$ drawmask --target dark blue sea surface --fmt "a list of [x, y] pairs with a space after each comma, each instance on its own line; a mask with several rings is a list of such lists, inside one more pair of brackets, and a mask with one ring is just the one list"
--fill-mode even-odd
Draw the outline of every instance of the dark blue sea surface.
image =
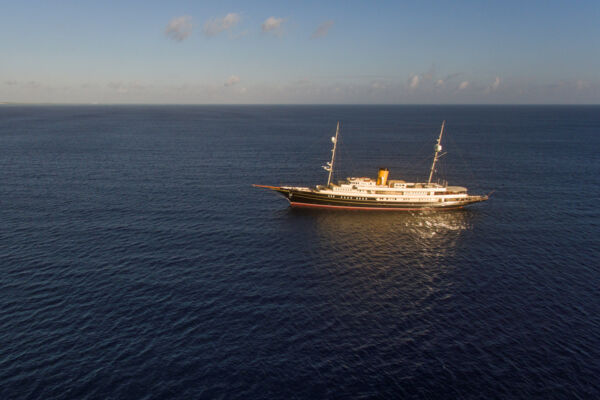
[[[228, 399], [279, 398], [599, 398], [600, 389], [600, 106], [59, 106], [0, 106], [0, 399], [224, 398]], [[447, 121], [443, 144], [445, 152], [436, 177], [480, 195], [495, 190], [489, 201], [461, 211], [431, 213], [295, 210], [283, 198], [250, 184], [315, 185], [327, 181], [322, 166], [328, 159], [337, 120], [343, 123], [336, 177], [375, 176], [379, 166], [389, 167], [392, 179], [425, 181], [442, 119]]]

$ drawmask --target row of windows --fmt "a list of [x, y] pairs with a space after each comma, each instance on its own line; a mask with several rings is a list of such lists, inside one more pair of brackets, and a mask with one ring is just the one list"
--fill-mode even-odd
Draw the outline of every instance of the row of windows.
[[369, 200], [369, 198], [363, 197], [358, 197], [344, 196], [340, 196], [328, 195], [329, 198], [349, 199], [352, 200]]
[[[414, 192], [401, 192], [387, 191], [381, 190], [373, 191], [369, 190], [368, 193], [381, 194], [388, 194], [405, 195], [403, 194], [410, 195], [424, 195], [445, 194], [454, 194], [452, 193], [437, 193], [424, 191]], [[342, 192], [349, 191], [355, 191], [355, 189], [338, 188], [334, 188], [334, 191]], [[365, 190], [361, 190], [361, 192], [366, 192]]]
[[400, 201], [398, 200], [404, 201], [408, 201], [406, 202], [413, 201], [432, 201], [432, 199], [430, 198], [377, 198], [377, 200], [382, 201]]
[[[432, 201], [432, 199], [427, 197], [423, 198], [409, 198], [389, 197], [387, 198], [378, 198], [375, 200], [382, 201]], [[353, 200], [372, 200], [372, 198], [362, 197], [342, 196], [328, 195], [329, 198], [335, 198]], [[446, 201], [458, 201], [462, 199], [458, 198], [447, 198], [445, 199], [438, 199], [439, 202]]]

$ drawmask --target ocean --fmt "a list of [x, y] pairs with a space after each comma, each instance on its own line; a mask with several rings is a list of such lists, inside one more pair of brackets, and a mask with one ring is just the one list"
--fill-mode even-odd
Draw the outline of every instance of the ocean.
[[[0, 399], [110, 399], [209, 398], [214, 399], [415, 398], [599, 398], [600, 394], [600, 106], [32, 106], [0, 105]], [[376, 175], [378, 167], [389, 167], [392, 180], [425, 181], [442, 120], [447, 122], [437, 180], [469, 188], [470, 194], [492, 194], [490, 200], [456, 212], [384, 212], [290, 209], [285, 199], [251, 184], [310, 186], [327, 182], [321, 165], [328, 161], [337, 120], [342, 124], [335, 178]]]

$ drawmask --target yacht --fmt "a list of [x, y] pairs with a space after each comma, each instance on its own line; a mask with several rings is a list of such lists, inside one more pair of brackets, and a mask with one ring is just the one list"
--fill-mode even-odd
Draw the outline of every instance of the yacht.
[[444, 210], [459, 209], [471, 204], [488, 200], [489, 195], [475, 195], [469, 194], [467, 188], [432, 182], [436, 164], [443, 155], [441, 143], [445, 125], [443, 121], [438, 139], [434, 147], [434, 155], [427, 182], [409, 182], [398, 179], [389, 179], [389, 170], [385, 168], [379, 168], [377, 178], [363, 177], [349, 177], [336, 183], [331, 182], [340, 130], [340, 125], [338, 121], [335, 136], [331, 138], [333, 144], [331, 160], [323, 167], [328, 173], [327, 184], [312, 187], [252, 185], [256, 187], [273, 190], [287, 199], [292, 207], [308, 207], [332, 209], [406, 211], [417, 210]]

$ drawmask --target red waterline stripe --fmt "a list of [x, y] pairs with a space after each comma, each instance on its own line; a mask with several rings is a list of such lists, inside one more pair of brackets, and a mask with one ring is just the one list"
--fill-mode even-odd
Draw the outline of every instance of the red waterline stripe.
[[339, 209], [354, 210], [362, 210], [395, 211], [410, 211], [433, 210], [450, 210], [461, 209], [463, 206], [455, 207], [432, 207], [410, 208], [395, 208], [361, 207], [339, 206], [324, 205], [310, 204], [306, 203], [290, 202], [291, 207], [304, 207], [327, 208]]

